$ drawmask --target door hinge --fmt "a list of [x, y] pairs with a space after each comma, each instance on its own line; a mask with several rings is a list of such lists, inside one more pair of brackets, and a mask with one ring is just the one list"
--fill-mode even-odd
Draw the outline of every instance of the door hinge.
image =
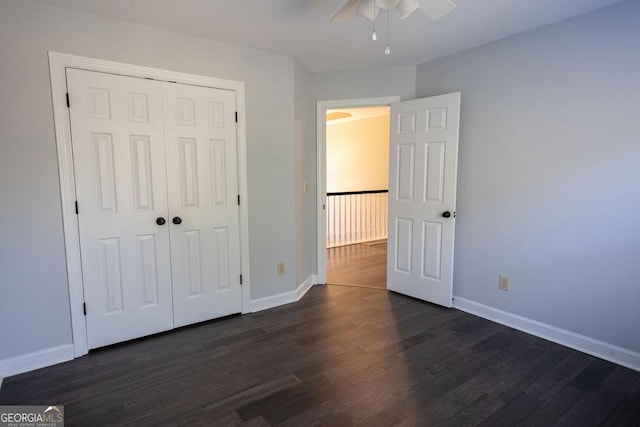
[[69, 93], [66, 93], [66, 104], [69, 109], [70, 107], [70, 98]]
[[240, 205], [241, 204], [240, 199], [240, 195], [238, 195], [237, 198], [237, 204]]
[[86, 317], [87, 314], [86, 303], [83, 303], [83, 313]]
[[241, 273], [240, 275], [240, 285], [244, 284], [243, 283], [243, 277]]
[[78, 201], [75, 201], [75, 212], [77, 216], [79, 214], [79, 210]]
[[238, 113], [236, 110], [235, 115], [235, 122], [238, 123]]

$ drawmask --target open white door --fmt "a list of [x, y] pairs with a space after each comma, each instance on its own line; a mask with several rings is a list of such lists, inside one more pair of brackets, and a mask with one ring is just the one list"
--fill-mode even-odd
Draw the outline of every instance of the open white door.
[[391, 115], [388, 246], [387, 265], [387, 288], [393, 291], [448, 307], [452, 306], [453, 269], [458, 143], [460, 107], [460, 92], [391, 104]]

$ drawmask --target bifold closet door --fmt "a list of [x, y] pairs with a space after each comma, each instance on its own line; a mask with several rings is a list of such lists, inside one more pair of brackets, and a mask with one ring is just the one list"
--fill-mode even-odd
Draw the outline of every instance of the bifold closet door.
[[242, 311], [240, 280], [240, 244], [235, 107], [235, 92], [81, 70], [67, 69], [74, 165], [79, 212], [79, 227], [89, 349], [95, 348]]
[[164, 83], [165, 115], [165, 135], [167, 155], [167, 169], [170, 221], [174, 316], [175, 327], [241, 312], [242, 306], [240, 279], [240, 246], [236, 128], [235, 115], [236, 107], [235, 92], [180, 84]]
[[67, 68], [67, 82], [71, 102], [70, 111], [74, 164], [79, 213], [78, 217], [85, 298], [88, 345], [90, 349], [143, 336], [173, 328], [173, 321], [168, 208], [167, 200], [163, 103], [163, 84], [156, 81]]

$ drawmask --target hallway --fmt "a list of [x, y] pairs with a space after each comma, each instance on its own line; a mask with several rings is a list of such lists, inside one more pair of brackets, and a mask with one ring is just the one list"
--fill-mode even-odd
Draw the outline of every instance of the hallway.
[[386, 264], [387, 244], [386, 240], [376, 241], [344, 246], [327, 249], [327, 283], [334, 285], [343, 285], [373, 288], [386, 289]]

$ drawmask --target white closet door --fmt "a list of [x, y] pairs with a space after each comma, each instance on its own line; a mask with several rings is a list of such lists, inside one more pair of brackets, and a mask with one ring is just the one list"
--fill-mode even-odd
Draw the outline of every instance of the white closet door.
[[79, 226], [89, 348], [94, 348], [170, 329], [173, 325], [171, 279], [163, 119], [162, 83], [154, 81], [67, 68], [67, 81], [71, 104], [70, 111], [74, 163], [79, 213]]
[[387, 287], [391, 290], [448, 307], [452, 306], [453, 268], [458, 143], [460, 108], [460, 92], [391, 104], [390, 162]]
[[240, 312], [242, 308], [240, 277], [240, 251], [235, 104], [235, 92], [180, 84], [164, 83], [168, 190], [169, 199], [171, 248], [175, 327]]

